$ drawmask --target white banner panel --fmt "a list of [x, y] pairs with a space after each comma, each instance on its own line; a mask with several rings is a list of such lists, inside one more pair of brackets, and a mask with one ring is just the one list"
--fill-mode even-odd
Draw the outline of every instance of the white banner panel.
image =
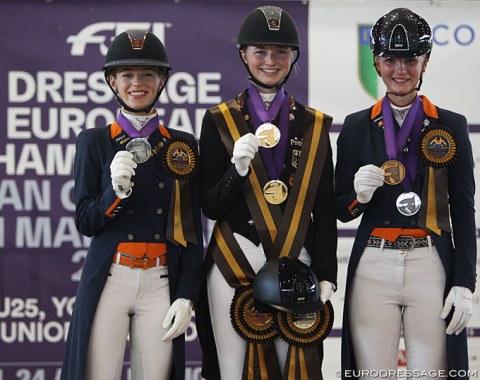
[[367, 92], [364, 81], [361, 80], [362, 72], [368, 69], [373, 70], [373, 58], [361, 65], [359, 58], [369, 39], [363, 28], [363, 35], [358, 35], [363, 26], [371, 26], [382, 15], [397, 7], [406, 7], [424, 17], [432, 28], [434, 36], [434, 45], [421, 92], [427, 95], [432, 102], [440, 107], [450, 109], [465, 115], [470, 124], [480, 124], [480, 117], [478, 95], [480, 84], [480, 72], [478, 65], [480, 54], [480, 1], [365, 1], [313, 2], [309, 6], [309, 104], [334, 117], [334, 124], [341, 124], [347, 114], [367, 107], [384, 94], [384, 86], [380, 78], [376, 78], [378, 86], [378, 94], [376, 98]]

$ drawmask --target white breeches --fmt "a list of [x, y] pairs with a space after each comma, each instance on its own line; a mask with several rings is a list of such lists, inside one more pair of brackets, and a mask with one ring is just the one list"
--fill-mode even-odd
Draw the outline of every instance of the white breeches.
[[168, 268], [164, 266], [154, 267], [147, 270], [135, 269], [116, 264], [112, 264], [109, 276], [97, 307], [90, 337], [87, 359], [86, 374], [86, 380], [96, 380], [100, 379], [119, 380], [121, 376], [127, 339], [129, 334], [131, 348], [130, 352], [132, 376], [132, 380], [157, 380], [168, 379], [173, 365], [173, 349], [171, 341], [161, 342], [167, 330], [163, 328], [162, 324], [170, 305], [168, 274]]
[[[445, 284], [445, 272], [435, 247], [430, 245], [424, 248], [416, 248], [410, 251], [381, 248], [366, 247], [356, 271], [349, 300], [349, 320], [357, 368], [366, 372], [362, 379], [370, 379], [369, 371], [386, 370], [393, 374], [389, 379], [396, 379], [399, 343], [402, 327], [404, 335], [407, 363], [407, 370], [420, 370], [443, 371], [447, 370], [445, 321], [440, 318], [443, 305], [443, 296]], [[428, 377], [428, 379], [437, 379], [437, 377]]]
[[[230, 318], [230, 306], [236, 289], [229, 286], [217, 266], [214, 264], [208, 276], [208, 290], [209, 308], [211, 316], [211, 320], [218, 356], [220, 375], [222, 380], [241, 380], [245, 356], [246, 342], [235, 331], [232, 326]], [[266, 262], [266, 260], [262, 245], [257, 246], [241, 235], [234, 233], [236, 239], [256, 274]], [[274, 341], [276, 347], [278, 359], [282, 373], [288, 350], [288, 344], [279, 338]], [[310, 265], [311, 260], [307, 251], [303, 248], [298, 258], [306, 264]]]

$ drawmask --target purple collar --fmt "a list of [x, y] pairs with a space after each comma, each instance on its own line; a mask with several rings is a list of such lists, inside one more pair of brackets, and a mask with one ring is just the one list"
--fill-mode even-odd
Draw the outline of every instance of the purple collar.
[[122, 112], [120, 112], [117, 121], [120, 126], [124, 132], [126, 132], [129, 137], [134, 138], [143, 138], [147, 137], [157, 129], [160, 123], [158, 115], [156, 115], [148, 121], [148, 122], [142, 129], [138, 131], [137, 129], [133, 127], [129, 120], [124, 116]]

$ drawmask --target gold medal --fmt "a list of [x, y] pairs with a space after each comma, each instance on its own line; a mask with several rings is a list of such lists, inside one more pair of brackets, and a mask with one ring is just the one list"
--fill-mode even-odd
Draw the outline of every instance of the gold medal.
[[385, 171], [385, 175], [384, 182], [389, 185], [396, 185], [402, 182], [405, 176], [406, 171], [404, 165], [400, 162], [396, 160], [388, 160], [380, 167]]
[[141, 163], [145, 162], [150, 158], [152, 149], [150, 143], [146, 139], [142, 138], [135, 138], [130, 140], [126, 146], [126, 150], [133, 154], [133, 161], [137, 163]]
[[272, 180], [267, 182], [263, 188], [263, 193], [265, 198], [269, 203], [274, 204], [280, 204], [284, 202], [287, 198], [288, 194], [288, 189], [286, 185], [282, 181], [278, 180]]
[[259, 140], [261, 146], [267, 148], [271, 148], [277, 145], [280, 140], [281, 135], [280, 131], [278, 127], [271, 123], [264, 123], [258, 127], [255, 133], [256, 136]]

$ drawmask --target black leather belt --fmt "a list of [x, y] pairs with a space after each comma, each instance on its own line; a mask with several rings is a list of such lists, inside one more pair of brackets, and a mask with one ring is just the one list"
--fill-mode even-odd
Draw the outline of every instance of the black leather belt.
[[[373, 247], [380, 248], [383, 240], [384, 240], [383, 248], [391, 249], [404, 250], [411, 250], [415, 248], [429, 247], [429, 242], [427, 237], [416, 238], [409, 236], [401, 236], [394, 241], [393, 242], [388, 240], [384, 239], [378, 237], [370, 236], [367, 242], [367, 247]], [[432, 239], [431, 241], [431, 245], [435, 245]]]

